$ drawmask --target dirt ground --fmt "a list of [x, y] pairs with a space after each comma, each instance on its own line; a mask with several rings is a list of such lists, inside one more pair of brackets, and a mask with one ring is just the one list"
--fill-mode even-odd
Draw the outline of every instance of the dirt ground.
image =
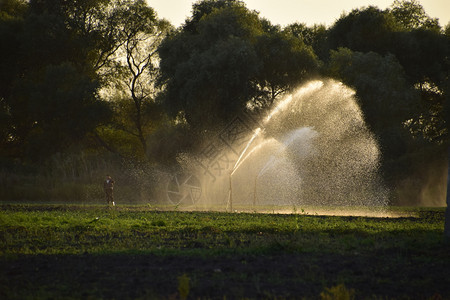
[[383, 299], [450, 299], [450, 257], [442, 257], [442, 264], [431, 264], [399, 252], [387, 256], [371, 257], [356, 254], [349, 256], [343, 256], [332, 254], [314, 254], [310, 253], [273, 255], [234, 255], [230, 254], [201, 257], [194, 255], [181, 256], [140, 254], [78, 255], [44, 255], [1, 258], [0, 281], [0, 299], [21, 299], [25, 296], [34, 295], [38, 298], [72, 299], [182, 299], [179, 291], [183, 288], [189, 299], [206, 299], [267, 298], [318, 299], [325, 288], [343, 284], [349, 290], [354, 289], [356, 299], [383, 297]]
[[[111, 253], [55, 254], [10, 254], [0, 255], [0, 299], [217, 299], [320, 299], [320, 294], [332, 287], [344, 286], [344, 292], [354, 292], [355, 299], [450, 299], [450, 244], [440, 240], [434, 243], [437, 247], [426, 244], [426, 240], [421, 240], [414, 230], [405, 230], [393, 236], [406, 237], [402, 240], [393, 239], [387, 242], [388, 247], [375, 247], [350, 248], [342, 252], [315, 247], [313, 251], [294, 249], [271, 243], [267, 247], [247, 249], [243, 247], [230, 248], [210, 247], [204, 243], [179, 243], [177, 248], [163, 248], [149, 252], [128, 250], [119, 252], [111, 248]], [[443, 211], [421, 211], [422, 222], [443, 218]], [[57, 207], [30, 207], [31, 210], [71, 209], [79, 210], [85, 208]], [[330, 231], [330, 235], [336, 234], [335, 239], [346, 239], [342, 233]], [[18, 230], [12, 237], [20, 240], [22, 230]], [[342, 299], [343, 294], [335, 294], [333, 299]], [[0, 236], [0, 243], [6, 241], [6, 235]], [[212, 234], [209, 242], [215, 242]]]

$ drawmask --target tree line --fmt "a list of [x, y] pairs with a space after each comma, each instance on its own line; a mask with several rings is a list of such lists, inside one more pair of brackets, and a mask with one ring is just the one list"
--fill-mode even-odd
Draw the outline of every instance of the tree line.
[[376, 137], [382, 152], [381, 170], [387, 183], [394, 187], [413, 174], [423, 179], [431, 174], [426, 167], [443, 163], [449, 138], [450, 96], [449, 68], [450, 62], [450, 23], [443, 28], [437, 19], [428, 16], [418, 1], [395, 0], [389, 8], [383, 10], [373, 6], [357, 8], [343, 14], [330, 26], [295, 23], [283, 27], [261, 17], [257, 11], [248, 9], [242, 0], [203, 0], [193, 4], [190, 17], [178, 29], [159, 17], [145, 0], [3, 0], [0, 4], [0, 161], [3, 170], [19, 165], [39, 166], [60, 153], [89, 152], [99, 156], [109, 152], [120, 158], [142, 164], [172, 165], [178, 152], [195, 150], [199, 140], [211, 136], [239, 113], [250, 109], [263, 112], [271, 108], [275, 100], [307, 80], [322, 77], [335, 78], [353, 88], [367, 124]]

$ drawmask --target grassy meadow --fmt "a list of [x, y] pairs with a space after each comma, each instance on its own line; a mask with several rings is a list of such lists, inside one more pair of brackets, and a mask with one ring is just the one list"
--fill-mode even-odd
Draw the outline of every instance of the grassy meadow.
[[160, 208], [144, 206], [119, 206], [112, 208], [96, 205], [47, 205], [1, 204], [0, 209], [0, 299], [9, 299], [233, 299], [237, 298], [270, 299], [450, 299], [450, 244], [443, 239], [444, 208], [396, 208], [395, 212], [404, 217], [388, 218], [308, 215], [300, 211], [288, 214], [275, 214], [167, 211]]

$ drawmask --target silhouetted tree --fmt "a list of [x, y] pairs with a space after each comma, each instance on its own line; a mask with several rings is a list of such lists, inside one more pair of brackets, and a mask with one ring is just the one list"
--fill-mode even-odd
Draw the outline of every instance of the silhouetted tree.
[[347, 85], [355, 89], [357, 98], [367, 124], [377, 137], [382, 149], [385, 175], [392, 176], [393, 168], [405, 175], [409, 172], [407, 168], [398, 168], [398, 165], [392, 164], [395, 159], [404, 155], [408, 152], [408, 144], [411, 138], [404, 124], [407, 120], [418, 113], [420, 97], [418, 93], [408, 84], [402, 67], [393, 55], [382, 56], [373, 52], [364, 53], [352, 51], [341, 47], [338, 51], [332, 51], [329, 66], [329, 73], [338, 78]]
[[448, 51], [448, 41], [442, 33], [436, 19], [427, 16], [422, 6], [415, 1], [395, 1], [392, 8], [383, 11], [373, 7], [354, 10], [347, 15], [343, 15], [330, 29], [328, 38], [331, 49], [336, 49], [340, 47], [346, 47], [353, 51], [366, 52], [372, 51], [384, 55], [390, 53], [394, 55], [405, 71], [406, 80], [421, 94], [422, 113], [411, 117], [409, 124], [411, 130], [416, 135], [423, 134], [425, 138], [438, 142], [443, 136], [445, 129], [442, 116], [443, 99], [441, 86], [448, 67], [447, 55]]
[[321, 60], [326, 60], [329, 54], [328, 51], [328, 43], [327, 39], [328, 35], [327, 29], [325, 25], [318, 25], [308, 26], [303, 23], [294, 23], [284, 27], [282, 31], [297, 38], [312, 48], [314, 52]]
[[35, 161], [45, 158], [50, 154], [61, 151], [83, 138], [85, 134], [95, 128], [101, 120], [105, 120], [109, 114], [106, 104], [98, 99], [96, 95], [98, 84], [86, 75], [78, 72], [74, 66], [69, 63], [54, 66], [50, 65], [41, 70], [39, 78], [28, 78], [17, 84], [14, 93], [14, 103], [11, 107], [16, 136], [14, 136], [26, 158]]
[[193, 3], [192, 8], [192, 16], [186, 19], [185, 23], [182, 27], [184, 31], [193, 33], [197, 33], [198, 25], [202, 18], [212, 13], [217, 10], [225, 8], [238, 7], [245, 7], [244, 1], [238, 0], [204, 0]]
[[240, 112], [248, 109], [248, 105], [270, 105], [275, 97], [305, 78], [308, 73], [317, 67], [317, 62], [312, 50], [301, 42], [281, 33], [279, 28], [272, 26], [265, 20], [260, 19], [257, 13], [249, 10], [239, 1], [205, 1], [194, 5], [193, 18], [189, 19], [181, 30], [163, 42], [159, 50], [161, 59], [161, 70], [160, 85], [166, 89], [163, 98], [172, 117], [181, 114], [189, 124], [201, 130], [207, 129], [213, 130]]
[[192, 29], [180, 32], [164, 41], [159, 50], [161, 61], [161, 73], [160, 84], [165, 87], [165, 103], [171, 115], [176, 116], [179, 112], [183, 113], [189, 124], [205, 128], [218, 126], [244, 108], [248, 100], [255, 96], [257, 91], [255, 85], [252, 81], [259, 67], [259, 63], [251, 39], [263, 32], [256, 13], [251, 12], [240, 6], [236, 6], [215, 10], [210, 14], [202, 18], [196, 26], [196, 32], [192, 34]]
[[28, 7], [25, 1], [15, 0], [5, 0], [0, 3], [0, 157], [8, 157], [12, 152], [9, 146], [12, 142], [13, 137], [11, 134], [14, 130], [14, 126], [10, 110], [11, 108], [9, 101], [12, 91], [13, 83], [20, 73], [21, 64], [19, 56], [21, 42], [20, 37], [23, 31], [25, 15]]
[[407, 0], [395, 0], [391, 6], [390, 11], [398, 22], [406, 28], [409, 29], [415, 29], [419, 28], [430, 29], [439, 29], [439, 23], [437, 18], [432, 18], [427, 15], [422, 5], [418, 1], [414, 0], [409, 1]]
[[[76, 143], [100, 124], [109, 123], [110, 108], [120, 108], [122, 127], [128, 126], [129, 131], [137, 137], [145, 154], [146, 142], [145, 131], [149, 118], [161, 115], [161, 109], [149, 109], [155, 106], [155, 90], [152, 84], [157, 73], [157, 60], [156, 49], [168, 27], [167, 23], [157, 21], [154, 12], [144, 0], [84, 0], [80, 1], [40, 0], [22, 1], [8, 0], [0, 5], [0, 38], [8, 43], [1, 43], [0, 78], [6, 79], [0, 83], [0, 138], [3, 155], [17, 158], [39, 160], [70, 146], [70, 141]], [[126, 115], [130, 111], [119, 102], [106, 102], [102, 100], [109, 92], [113, 82], [118, 83], [134, 107], [132, 114]], [[94, 136], [101, 145], [109, 147], [97, 132]], [[36, 151], [44, 147], [47, 151]]]
[[[445, 97], [444, 104], [444, 112], [445, 120], [447, 127], [447, 137], [446, 141], [447, 145], [447, 187], [446, 202], [447, 206], [445, 215], [445, 219], [444, 234], [447, 240], [450, 240], [450, 71], [448, 67], [447, 71], [443, 79], [442, 90]], [[448, 44], [446, 60], [447, 66], [450, 64], [450, 22], [446, 27], [444, 32], [447, 39], [447, 44]]]
[[255, 47], [257, 56], [261, 64], [261, 68], [257, 72], [256, 77], [257, 87], [261, 93], [251, 102], [260, 104], [263, 108], [267, 108], [271, 107], [275, 99], [280, 95], [296, 87], [302, 82], [315, 75], [318, 66], [318, 62], [312, 48], [305, 45], [302, 40], [277, 31], [263, 34], [257, 37]]
[[6, 112], [8, 124], [2, 129], [3, 141], [3, 153], [7, 156], [23, 159], [41, 160], [57, 151], [61, 151], [71, 144], [80, 141], [86, 133], [91, 131], [99, 124], [107, 120], [109, 113], [108, 104], [102, 101], [98, 93], [103, 84], [108, 81], [108, 72], [111, 61], [111, 57], [122, 43], [117, 18], [119, 12], [126, 10], [126, 6], [122, 5], [123, 1], [110, 2], [101, 0], [87, 1], [32, 0], [28, 3], [16, 2], [24, 6], [20, 11], [26, 11], [20, 15], [17, 9], [12, 14], [2, 5], [0, 28], [7, 29], [0, 34], [6, 39], [10, 34], [16, 37], [9, 43], [2, 44], [2, 52], [11, 54], [11, 57], [4, 56], [1, 63], [8, 67], [1, 71], [3, 77], [7, 71], [9, 76], [8, 82], [1, 89], [1, 106]]
[[[159, 90], [155, 85], [156, 78], [159, 73], [157, 49], [163, 39], [172, 29], [168, 21], [158, 20], [152, 8], [148, 7], [145, 1], [136, 1], [128, 3], [128, 8], [120, 17], [126, 21], [121, 31], [123, 43], [113, 57], [115, 64], [113, 71], [115, 75], [108, 89], [108, 96], [111, 100], [114, 111], [113, 122], [108, 125], [115, 134], [127, 140], [127, 145], [134, 145], [132, 153], [127, 150], [126, 156], [142, 159], [149, 155], [147, 150], [149, 142], [148, 138], [151, 133], [158, 128], [165, 118], [162, 108], [156, 102], [156, 96]], [[111, 136], [103, 128], [97, 131], [98, 137], [111, 144], [116, 149], [123, 148], [123, 142]], [[137, 140], [139, 145], [132, 141]]]
[[395, 42], [393, 39], [393, 33], [400, 30], [402, 28], [393, 15], [374, 6], [365, 8], [352, 10], [349, 14], [343, 15], [330, 27], [328, 34], [328, 44], [330, 49], [335, 49], [342, 47], [351, 49], [352, 51], [365, 52], [373, 51], [385, 55], [389, 52], [389, 47]]
[[[377, 119], [385, 118], [388, 123], [395, 120], [392, 127], [380, 132], [374, 129], [382, 143], [383, 156], [391, 161], [391, 177], [401, 178], [402, 170], [414, 170], [418, 173], [424, 173], [418, 170], [424, 160], [442, 160], [444, 147], [448, 142], [449, 127], [448, 104], [449, 45], [449, 39], [439, 25], [438, 20], [428, 16], [418, 1], [395, 1], [390, 9], [382, 10], [375, 7], [356, 9], [350, 13], [340, 17], [328, 32], [329, 46], [331, 50], [345, 47], [360, 54], [350, 54], [353, 58], [344, 63], [340, 63], [340, 68], [356, 71], [355, 61], [356, 57], [367, 56], [371, 50], [387, 58], [390, 54], [396, 63], [390, 62], [391, 66], [396, 64], [403, 73], [399, 78], [404, 82], [400, 86], [392, 85], [389, 80], [395, 80], [390, 75], [392, 70], [380, 61], [380, 68], [369, 61], [363, 62], [366, 69], [358, 70], [354, 77], [359, 84], [354, 85], [361, 101], [377, 101], [376, 96], [383, 100], [383, 93], [391, 91], [390, 99], [400, 99], [405, 90], [405, 86], [415, 94], [415, 100], [409, 104], [401, 101], [392, 106], [387, 103], [376, 113], [362, 103], [363, 110], [370, 125], [371, 116]], [[371, 96], [364, 94], [364, 87], [359, 86], [361, 82], [366, 80], [367, 72], [371, 73], [370, 69], [382, 71], [381, 65], [385, 65], [384, 76], [390, 79], [384, 82], [379, 82], [379, 91], [374, 90]], [[406, 118], [403, 123], [391, 112], [402, 111], [402, 107], [406, 108]], [[335, 52], [331, 57], [334, 65], [338, 58], [342, 59], [343, 51], [338, 57]], [[396, 133], [390, 138], [385, 133], [389, 132]], [[409, 134], [405, 136], [404, 131], [408, 130]], [[385, 166], [389, 163], [384, 161]]]

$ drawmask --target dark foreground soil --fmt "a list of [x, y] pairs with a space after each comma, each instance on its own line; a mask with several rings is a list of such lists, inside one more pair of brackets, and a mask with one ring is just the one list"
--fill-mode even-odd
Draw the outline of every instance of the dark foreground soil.
[[414, 209], [416, 217], [390, 218], [327, 217], [321, 216], [197, 213], [146, 211], [139, 208], [112, 210], [93, 207], [47, 206], [2, 206], [0, 210], [0, 300], [7, 299], [374, 299], [450, 299], [450, 243], [443, 240], [444, 210]]
[[[423, 259], [417, 259], [400, 252], [394, 252], [378, 257], [358, 255], [344, 256], [333, 254], [315, 254], [311, 253], [274, 255], [228, 254], [203, 257], [196, 255], [113, 254], [100, 255], [94, 254], [72, 255], [40, 255], [0, 258], [0, 299], [7, 299], [54, 299], [179, 299], [185, 296], [189, 299], [224, 299], [257, 298], [317, 299], [330, 287], [344, 285], [344, 292], [354, 292], [355, 299], [450, 299], [450, 256], [442, 257], [442, 264], [431, 263]], [[339, 292], [334, 299], [343, 299]]]

